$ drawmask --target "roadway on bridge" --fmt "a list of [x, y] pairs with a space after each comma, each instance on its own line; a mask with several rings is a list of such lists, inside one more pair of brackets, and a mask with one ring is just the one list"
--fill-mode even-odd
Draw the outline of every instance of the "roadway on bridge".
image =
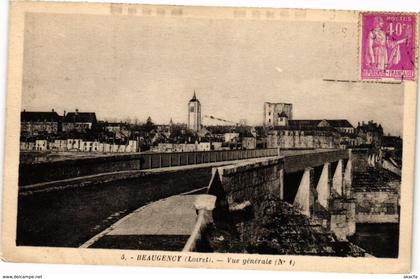
[[157, 201], [140, 208], [119, 221], [106, 230], [102, 232], [85, 243], [82, 247], [101, 248], [128, 249], [153, 250], [182, 250], [195, 225], [197, 215], [194, 206], [194, 202], [198, 195], [178, 195]]

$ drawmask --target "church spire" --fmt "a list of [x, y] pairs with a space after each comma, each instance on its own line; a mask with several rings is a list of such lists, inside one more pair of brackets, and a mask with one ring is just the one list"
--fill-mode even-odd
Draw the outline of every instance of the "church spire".
[[188, 126], [187, 124], [188, 129], [198, 132], [200, 130], [201, 126], [201, 105], [198, 99], [197, 100], [195, 89], [194, 92], [192, 99], [189, 101], [188, 106]]
[[199, 102], [196, 96], [196, 93], [194, 89], [194, 93], [192, 99], [191, 98], [190, 102]]

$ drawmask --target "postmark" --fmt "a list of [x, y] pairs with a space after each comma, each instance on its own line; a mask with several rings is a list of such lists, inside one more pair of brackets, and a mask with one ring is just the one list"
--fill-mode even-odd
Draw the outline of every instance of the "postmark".
[[361, 36], [360, 59], [360, 72], [362, 80], [415, 80], [416, 72], [415, 56], [416, 38], [416, 14], [401, 13], [390, 13], [370, 12], [361, 14]]

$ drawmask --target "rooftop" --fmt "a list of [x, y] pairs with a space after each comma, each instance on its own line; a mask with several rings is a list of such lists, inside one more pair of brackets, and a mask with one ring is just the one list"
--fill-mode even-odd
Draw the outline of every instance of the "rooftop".
[[24, 122], [58, 122], [59, 120], [59, 116], [55, 111], [45, 112], [30, 112], [25, 111], [21, 112], [21, 121]]
[[68, 122], [66, 123], [72, 122], [87, 123], [91, 123], [96, 122], [96, 114], [93, 112], [79, 112], [75, 111], [77, 112], [71, 112], [67, 113], [64, 117], [63, 122]]
[[322, 129], [326, 130], [330, 130], [340, 128], [353, 128], [353, 126], [346, 120], [289, 120], [287, 126], [283, 127], [276, 127], [276, 129], [288, 130], [322, 130]]

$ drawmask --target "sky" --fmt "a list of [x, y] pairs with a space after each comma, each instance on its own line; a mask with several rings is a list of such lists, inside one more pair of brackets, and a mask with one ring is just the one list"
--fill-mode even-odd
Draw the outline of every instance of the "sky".
[[293, 103], [293, 119], [347, 119], [354, 125], [362, 121], [374, 120], [381, 123], [386, 133], [402, 136], [403, 106], [403, 85], [353, 82], [333, 82], [325, 80], [358, 80], [358, 26], [353, 23], [302, 22], [298, 24], [284, 21], [209, 19], [99, 15], [27, 14], [25, 21], [23, 88], [22, 109], [29, 111], [48, 111], [53, 108], [61, 114], [65, 111], [95, 111], [99, 119], [116, 120], [137, 119], [144, 122], [149, 115], [155, 123], [168, 123], [171, 117], [174, 122], [187, 123], [187, 104], [195, 91], [201, 103], [203, 115], [211, 115], [236, 122], [245, 118], [250, 125], [261, 125], [263, 120], [263, 105], [264, 101]]

